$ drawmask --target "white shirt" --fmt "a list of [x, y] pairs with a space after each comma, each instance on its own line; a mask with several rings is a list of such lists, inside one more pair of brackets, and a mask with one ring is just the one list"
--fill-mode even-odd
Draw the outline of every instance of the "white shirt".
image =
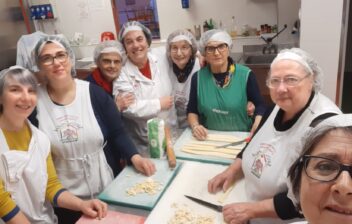
[[125, 126], [133, 140], [140, 154], [145, 157], [149, 157], [147, 130], [147, 122], [149, 119], [157, 117], [162, 119], [171, 126], [176, 126], [176, 117], [174, 108], [167, 110], [161, 110], [160, 102], [159, 98], [165, 96], [172, 96], [172, 86], [170, 78], [168, 74], [169, 70], [169, 65], [166, 57], [164, 53], [155, 49], [151, 49], [151, 52], [148, 52], [148, 59], [150, 64], [151, 74], [151, 79], [146, 78], [132, 62], [128, 59], [126, 63], [123, 67], [119, 78], [113, 82], [113, 95], [116, 96], [120, 93], [126, 92], [133, 93], [135, 97], [135, 102], [122, 112]]

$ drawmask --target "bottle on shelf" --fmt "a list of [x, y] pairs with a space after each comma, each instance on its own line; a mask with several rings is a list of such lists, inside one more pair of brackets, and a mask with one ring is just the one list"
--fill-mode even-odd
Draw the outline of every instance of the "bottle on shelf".
[[233, 39], [234, 38], [237, 36], [237, 27], [235, 21], [235, 16], [232, 16], [232, 20], [230, 30], [230, 35]]

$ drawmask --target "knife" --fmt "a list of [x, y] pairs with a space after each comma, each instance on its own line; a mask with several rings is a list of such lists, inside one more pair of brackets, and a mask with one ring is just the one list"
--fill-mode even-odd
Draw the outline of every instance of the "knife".
[[226, 148], [226, 147], [239, 145], [245, 142], [248, 143], [250, 141], [250, 137], [248, 137], [242, 140], [238, 141], [223, 145], [217, 146], [214, 148]]
[[186, 197], [193, 201], [194, 201], [200, 204], [215, 210], [219, 212], [222, 212], [223, 206], [214, 204], [200, 199], [190, 196], [186, 195], [183, 195]]

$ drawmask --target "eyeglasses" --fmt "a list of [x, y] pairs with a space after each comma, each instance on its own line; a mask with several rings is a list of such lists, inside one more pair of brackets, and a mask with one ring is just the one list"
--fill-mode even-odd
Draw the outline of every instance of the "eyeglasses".
[[40, 62], [44, 65], [51, 65], [53, 64], [55, 59], [60, 63], [65, 63], [67, 61], [68, 57], [68, 53], [63, 51], [61, 52], [57, 52], [55, 56], [49, 55], [44, 55], [39, 58]]
[[205, 49], [205, 50], [207, 54], [211, 54], [215, 53], [215, 49], [216, 50], [219, 52], [224, 52], [227, 48], [228, 47], [227, 44], [223, 43], [221, 44], [220, 44], [216, 46], [207, 46]]
[[266, 85], [270, 88], [272, 89], [277, 88], [279, 87], [281, 83], [282, 83], [289, 87], [293, 87], [298, 85], [301, 81], [310, 76], [310, 73], [302, 78], [297, 77], [292, 75], [286, 76], [283, 78], [268, 78], [266, 81]]
[[348, 171], [352, 179], [352, 166], [345, 165], [331, 159], [318, 156], [304, 155], [301, 159], [301, 163], [303, 163], [304, 168], [306, 175], [312, 179], [324, 182], [328, 182], [336, 180], [338, 178], [342, 171]]
[[175, 54], [178, 53], [179, 49], [182, 53], [187, 53], [191, 48], [191, 46], [187, 45], [188, 46], [183, 46], [179, 48], [176, 46], [172, 46], [171, 45], [170, 52]]
[[121, 60], [117, 60], [105, 59], [103, 58], [101, 61], [103, 65], [107, 66], [110, 65], [114, 64], [115, 65], [120, 65], [121, 64]]

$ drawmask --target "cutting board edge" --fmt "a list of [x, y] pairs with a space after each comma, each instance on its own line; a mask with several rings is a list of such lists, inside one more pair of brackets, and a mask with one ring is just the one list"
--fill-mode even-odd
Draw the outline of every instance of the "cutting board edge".
[[228, 165], [233, 164], [231, 163], [235, 160], [230, 161], [226, 162], [228, 161], [218, 161], [209, 159], [201, 158], [184, 157], [179, 155], [176, 155], [176, 158], [179, 159], [183, 160], [192, 161], [207, 163], [223, 165]]
[[105, 194], [104, 191], [99, 194], [98, 197], [101, 200], [108, 203], [108, 204], [117, 205], [133, 208], [141, 209], [151, 211], [156, 205], [160, 199], [163, 195], [167, 188], [168, 188], [175, 178], [175, 177], [179, 172], [183, 164], [183, 162], [181, 161], [177, 161], [176, 167], [175, 170], [170, 178], [170, 180], [160, 193], [159, 195], [151, 206], [143, 205], [132, 204], [120, 201], [116, 201], [109, 199], [108, 198]]

